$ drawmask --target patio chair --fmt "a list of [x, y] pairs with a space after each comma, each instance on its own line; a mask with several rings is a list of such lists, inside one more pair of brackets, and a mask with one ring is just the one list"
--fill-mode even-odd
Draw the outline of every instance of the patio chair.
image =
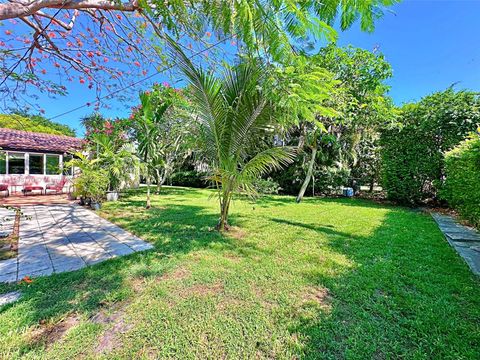
[[6, 184], [0, 184], [0, 192], [6, 192], [6, 196], [4, 197], [8, 197], [9, 195], [9, 186]]
[[24, 187], [22, 191], [24, 194], [24, 196], [28, 195], [26, 194], [34, 191], [40, 191], [42, 195], [44, 190], [43, 186], [37, 185], [24, 185]]
[[60, 182], [52, 184], [47, 184], [45, 188], [45, 194], [47, 194], [48, 190], [53, 191], [55, 191], [55, 194], [62, 193], [63, 191], [63, 189], [68, 179], [65, 177], [63, 177]]

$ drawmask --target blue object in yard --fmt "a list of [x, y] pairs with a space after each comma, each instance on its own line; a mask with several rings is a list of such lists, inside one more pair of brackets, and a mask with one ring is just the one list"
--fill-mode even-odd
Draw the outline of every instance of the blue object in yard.
[[343, 195], [346, 197], [353, 197], [354, 193], [353, 189], [349, 187], [343, 189]]

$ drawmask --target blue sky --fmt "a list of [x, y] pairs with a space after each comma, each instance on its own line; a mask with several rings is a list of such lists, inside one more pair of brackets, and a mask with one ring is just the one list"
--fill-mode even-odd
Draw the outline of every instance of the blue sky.
[[[396, 104], [418, 100], [423, 96], [438, 90], [442, 90], [457, 82], [456, 89], [480, 90], [480, 48], [478, 41], [480, 30], [480, 1], [444, 0], [429, 1], [419, 0], [407, 0], [391, 8], [377, 24], [374, 33], [365, 33], [360, 30], [358, 24], [345, 32], [339, 32], [338, 45], [351, 45], [372, 50], [377, 46], [394, 68], [394, 77], [388, 82], [391, 86], [391, 94]], [[94, 94], [82, 86], [75, 86], [69, 89], [70, 95], [54, 100], [48, 100], [42, 104], [46, 112], [45, 116], [52, 117], [92, 100]], [[92, 108], [83, 109], [55, 119], [76, 129], [79, 136], [83, 134], [79, 121], [81, 117], [91, 112]], [[111, 110], [102, 110], [108, 116], [128, 116], [127, 108], [114, 106]], [[154, 81], [161, 82], [167, 79], [159, 76]], [[134, 105], [138, 102], [134, 99], [130, 105]]]

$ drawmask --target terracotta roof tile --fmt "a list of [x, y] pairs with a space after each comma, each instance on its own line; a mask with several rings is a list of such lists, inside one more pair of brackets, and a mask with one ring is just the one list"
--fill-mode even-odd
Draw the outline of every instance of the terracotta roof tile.
[[4, 150], [33, 151], [47, 152], [62, 153], [79, 150], [83, 143], [82, 139], [67, 136], [23, 131], [4, 128], [0, 128], [0, 148]]

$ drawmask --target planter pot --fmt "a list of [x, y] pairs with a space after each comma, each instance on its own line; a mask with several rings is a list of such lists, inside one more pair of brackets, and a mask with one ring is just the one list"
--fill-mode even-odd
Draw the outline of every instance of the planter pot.
[[117, 201], [119, 197], [119, 193], [116, 191], [108, 191], [106, 195], [107, 202], [108, 201]]
[[92, 201], [90, 205], [91, 209], [94, 210], [100, 210], [101, 207], [101, 203], [95, 202]]
[[86, 205], [85, 204], [85, 199], [81, 196], [79, 200], [79, 204], [82, 206]]

